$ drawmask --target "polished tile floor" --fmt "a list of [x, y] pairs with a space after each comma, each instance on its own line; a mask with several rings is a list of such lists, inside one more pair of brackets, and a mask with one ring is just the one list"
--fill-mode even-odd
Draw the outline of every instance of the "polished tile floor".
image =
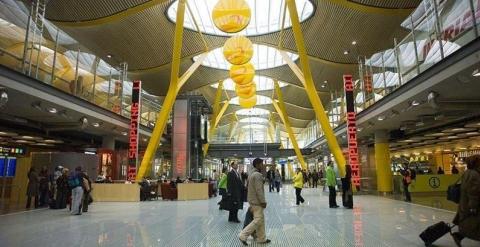
[[[70, 216], [67, 211], [46, 209], [0, 216], [0, 246], [155, 246], [241, 246], [237, 236], [244, 224], [227, 223], [227, 212], [218, 210], [217, 203], [218, 198], [202, 201], [155, 201], [136, 203], [94, 203], [89, 212], [81, 216]], [[285, 186], [285, 190], [280, 193], [267, 193], [268, 207], [266, 211], [267, 236], [272, 240], [271, 246], [363, 246], [367, 247], [382, 246], [424, 246], [417, 235], [426, 227], [441, 220], [450, 221], [455, 215], [451, 212], [402, 202], [395, 200], [366, 195], [354, 197], [355, 209], [328, 209], [328, 197], [318, 189], [305, 189], [302, 193], [307, 202], [299, 207], [294, 204], [295, 195], [291, 186]], [[455, 246], [449, 235], [439, 239], [436, 246]], [[480, 243], [466, 240], [464, 246], [479, 246]], [[243, 222], [244, 211], [240, 211], [239, 216]], [[249, 246], [261, 246], [256, 243]]]

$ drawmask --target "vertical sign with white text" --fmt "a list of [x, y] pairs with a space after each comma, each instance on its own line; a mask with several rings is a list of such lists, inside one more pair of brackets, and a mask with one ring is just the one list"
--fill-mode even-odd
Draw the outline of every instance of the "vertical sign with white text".
[[129, 159], [128, 166], [127, 179], [131, 181], [135, 180], [138, 160], [138, 146], [139, 130], [138, 132], [139, 126], [139, 120], [141, 109], [140, 101], [141, 93], [141, 82], [142, 81], [138, 80], [133, 81], [132, 92], [131, 117], [130, 129], [129, 134], [129, 148], [128, 155]]
[[354, 86], [351, 75], [343, 75], [346, 103], [347, 125], [348, 147], [349, 153], [348, 151], [349, 164], [352, 169], [352, 182], [354, 186], [359, 187], [360, 185], [360, 165], [359, 158], [357, 137], [356, 120], [355, 106], [354, 95]]

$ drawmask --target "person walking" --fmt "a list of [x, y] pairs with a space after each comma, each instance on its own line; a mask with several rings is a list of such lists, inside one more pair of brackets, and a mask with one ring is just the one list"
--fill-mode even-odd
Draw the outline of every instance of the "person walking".
[[352, 174], [352, 170], [350, 165], [346, 165], [346, 172], [345, 177], [341, 179], [342, 181], [342, 204], [345, 208], [352, 209], [353, 209], [353, 194], [351, 180]]
[[69, 170], [67, 168], [63, 168], [62, 173], [62, 175], [57, 179], [56, 183], [57, 187], [56, 202], [57, 206], [55, 207], [58, 209], [64, 209], [66, 208], [68, 197], [69, 199], [70, 190], [68, 182], [68, 174]]
[[269, 192], [275, 191], [274, 190], [275, 173], [275, 171], [273, 169], [273, 167], [271, 167], [267, 173], [267, 178], [269, 185]]
[[271, 240], [267, 239], [265, 233], [265, 223], [264, 210], [267, 206], [264, 190], [264, 179], [262, 173], [264, 167], [263, 160], [257, 157], [253, 162], [253, 171], [248, 180], [248, 201], [250, 205], [251, 209], [253, 213], [253, 218], [252, 222], [245, 227], [239, 234], [239, 238], [242, 244], [246, 246], [248, 245], [247, 238], [255, 232], [256, 238], [256, 243], [266, 244], [271, 242]]
[[293, 180], [295, 190], [296, 198], [296, 205], [298, 205], [305, 202], [304, 198], [301, 196], [301, 192], [304, 184], [304, 177], [301, 169], [299, 168], [297, 168], [297, 173], [294, 175]]
[[312, 174], [312, 176], [313, 188], [317, 188], [318, 186], [319, 175], [317, 171], [315, 170], [317, 169], [315, 169]]
[[81, 215], [81, 205], [84, 191], [83, 190], [82, 185], [83, 181], [81, 175], [82, 171], [82, 167], [76, 167], [75, 170], [70, 175], [68, 179], [68, 182], [72, 192], [71, 214], [74, 215]]
[[464, 237], [469, 238], [473, 240], [480, 241], [480, 155], [474, 155], [466, 159], [467, 169], [464, 173], [461, 179], [460, 196], [460, 201], [458, 207], [457, 213], [454, 219], [453, 223], [459, 226], [459, 231], [452, 234], [457, 246], [461, 247], [461, 242]]
[[229, 216], [228, 221], [231, 222], [240, 223], [240, 221], [237, 214], [239, 209], [243, 209], [243, 193], [244, 189], [241, 179], [240, 175], [237, 170], [239, 165], [232, 161], [231, 165], [231, 169], [227, 176], [227, 192], [229, 199]]
[[336, 177], [335, 172], [333, 169], [333, 162], [330, 161], [326, 169], [326, 176], [327, 182], [326, 182], [329, 189], [329, 207], [332, 208], [337, 208], [339, 207], [336, 202]]
[[409, 185], [410, 185], [412, 180], [411, 173], [410, 169], [407, 168], [403, 173], [403, 178], [402, 180], [404, 193], [405, 197], [405, 201], [407, 202], [411, 202], [411, 197], [409, 189]]
[[88, 212], [88, 207], [91, 202], [91, 196], [90, 194], [92, 189], [91, 182], [91, 181], [86, 171], [83, 171], [80, 175], [82, 178], [82, 188], [84, 191], [83, 197], [82, 200], [82, 212]]
[[31, 167], [27, 175], [27, 176], [29, 180], [27, 187], [27, 191], [26, 196], [27, 194], [27, 198], [26, 209], [30, 209], [31, 205], [31, 201], [33, 197], [34, 199], [34, 208], [38, 208], [39, 204], [39, 195], [38, 197], [39, 191], [39, 179], [38, 174], [35, 167]]
[[274, 180], [276, 191], [277, 189], [277, 193], [281, 192], [280, 191], [280, 189], [282, 177], [278, 169], [276, 169], [275, 172], [275, 182]]

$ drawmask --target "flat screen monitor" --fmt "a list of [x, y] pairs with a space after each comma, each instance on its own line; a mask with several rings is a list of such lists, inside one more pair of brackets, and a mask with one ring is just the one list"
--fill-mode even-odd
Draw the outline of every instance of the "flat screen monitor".
[[6, 172], [5, 162], [6, 160], [4, 156], [0, 156], [0, 177], [4, 177]]
[[17, 161], [15, 157], [8, 157], [7, 160], [7, 166], [6, 173], [6, 177], [14, 177], [16, 172], [16, 161]]

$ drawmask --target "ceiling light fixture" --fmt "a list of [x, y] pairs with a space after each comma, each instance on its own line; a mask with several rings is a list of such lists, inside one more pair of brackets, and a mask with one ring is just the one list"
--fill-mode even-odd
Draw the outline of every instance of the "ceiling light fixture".
[[412, 101], [411, 101], [410, 105], [412, 106], [416, 106], [420, 105], [420, 102], [419, 102], [415, 100], [414, 100]]
[[416, 125], [414, 126], [419, 127], [423, 126], [426, 124], [422, 121], [420, 121], [414, 124]]
[[377, 117], [378, 122], [379, 121], [381, 121], [385, 120], [385, 116], [381, 115]]
[[99, 124], [101, 123], [95, 122], [91, 124], [93, 125], [92, 126], [97, 128], [101, 125]]
[[127, 135], [127, 132], [126, 133], [125, 131], [120, 133], [125, 136]]
[[112, 55], [111, 54], [107, 54], [107, 58], [112, 58]]
[[350, 44], [355, 45], [358, 43], [356, 41], [351, 41], [353, 42]]
[[343, 53], [344, 55], [348, 55], [349, 53], [348, 49], [347, 51], [346, 49]]
[[476, 77], [480, 77], [480, 69], [475, 69], [472, 74], [472, 76]]
[[50, 107], [49, 109], [48, 107], [48, 112], [54, 114], [56, 114], [58, 112], [56, 108], [52, 107]]
[[8, 93], [7, 93], [5, 88], [0, 88], [0, 108], [2, 108], [7, 105], [8, 99]]

